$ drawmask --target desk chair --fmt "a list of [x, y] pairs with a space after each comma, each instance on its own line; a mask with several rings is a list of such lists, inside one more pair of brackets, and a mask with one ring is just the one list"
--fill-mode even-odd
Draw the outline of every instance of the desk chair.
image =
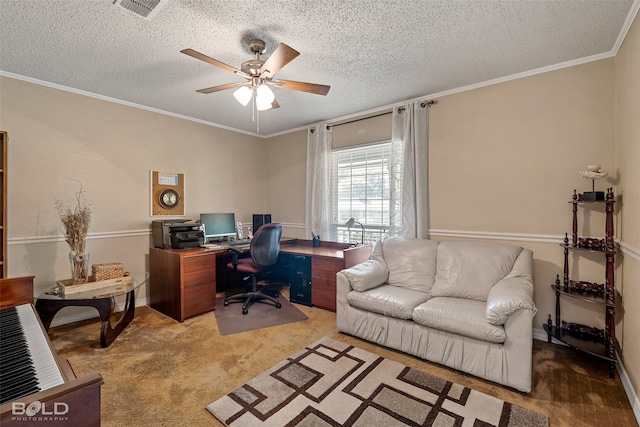
[[277, 223], [269, 223], [262, 226], [256, 231], [251, 241], [249, 250], [251, 257], [238, 259], [238, 253], [246, 253], [238, 248], [231, 246], [229, 248], [233, 254], [233, 261], [227, 264], [227, 267], [250, 275], [243, 278], [245, 280], [252, 279], [252, 286], [251, 291], [227, 297], [223, 300], [226, 307], [231, 302], [237, 300], [244, 301], [242, 309], [242, 314], [247, 314], [249, 306], [255, 302], [262, 302], [262, 300], [267, 300], [273, 302], [277, 308], [281, 308], [281, 304], [276, 297], [267, 294], [258, 289], [257, 282], [259, 276], [269, 273], [277, 261], [280, 250], [280, 240], [282, 232], [281, 224]]

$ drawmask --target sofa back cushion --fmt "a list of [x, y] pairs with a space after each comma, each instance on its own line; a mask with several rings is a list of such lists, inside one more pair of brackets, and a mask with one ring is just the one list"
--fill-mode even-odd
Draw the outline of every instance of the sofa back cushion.
[[375, 246], [370, 258], [384, 261], [389, 272], [387, 283], [391, 285], [429, 293], [434, 283], [436, 270], [436, 261], [438, 242], [426, 239], [415, 239], [396, 236], [385, 238]]
[[437, 268], [435, 280], [431, 293], [433, 297], [449, 297], [464, 298], [482, 301], [486, 301], [490, 290], [495, 284], [507, 276], [512, 270], [516, 260], [522, 251], [521, 247], [474, 242], [454, 241], [445, 241], [438, 244], [437, 259]]

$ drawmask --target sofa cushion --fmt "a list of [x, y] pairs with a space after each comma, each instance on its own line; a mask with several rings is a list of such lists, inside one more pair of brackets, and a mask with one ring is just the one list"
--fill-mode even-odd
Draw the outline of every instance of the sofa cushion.
[[435, 297], [416, 307], [413, 313], [413, 320], [417, 323], [432, 328], [494, 343], [504, 343], [506, 336], [504, 327], [488, 324], [485, 315], [485, 303], [478, 301], [458, 298], [440, 297]]
[[[395, 236], [386, 238], [382, 242], [382, 253], [389, 273], [388, 284], [396, 286], [429, 293], [434, 283], [436, 268], [436, 259], [438, 243], [434, 241], [426, 239], [414, 239]], [[372, 257], [377, 255], [375, 252]]]
[[511, 271], [517, 258], [522, 251], [522, 247], [501, 245], [485, 243], [458, 241], [445, 241], [438, 244], [437, 257], [437, 268], [435, 282], [431, 290], [432, 297], [453, 297], [485, 301], [492, 286], [507, 276]]
[[370, 259], [366, 261], [351, 267], [342, 271], [348, 279], [352, 289], [361, 292], [374, 288], [386, 282], [388, 277], [388, 271], [385, 264], [377, 260]]
[[363, 292], [352, 291], [347, 294], [347, 300], [350, 306], [392, 317], [403, 319], [411, 319], [415, 307], [426, 301], [430, 297], [426, 293], [405, 288], [389, 285], [383, 285], [376, 288]]

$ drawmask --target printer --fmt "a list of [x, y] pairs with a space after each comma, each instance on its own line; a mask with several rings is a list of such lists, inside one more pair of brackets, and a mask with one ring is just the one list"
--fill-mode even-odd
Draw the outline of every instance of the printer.
[[153, 245], [157, 248], [168, 249], [179, 249], [197, 247], [204, 243], [204, 232], [200, 223], [185, 219], [186, 220], [161, 220], [153, 221], [151, 226], [152, 230]]

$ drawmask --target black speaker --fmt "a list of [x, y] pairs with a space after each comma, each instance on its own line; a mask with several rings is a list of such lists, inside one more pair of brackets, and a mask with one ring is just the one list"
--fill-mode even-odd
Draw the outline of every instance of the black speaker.
[[266, 224], [271, 223], [271, 214], [253, 214], [253, 233], [257, 232], [258, 228], [263, 225]]

